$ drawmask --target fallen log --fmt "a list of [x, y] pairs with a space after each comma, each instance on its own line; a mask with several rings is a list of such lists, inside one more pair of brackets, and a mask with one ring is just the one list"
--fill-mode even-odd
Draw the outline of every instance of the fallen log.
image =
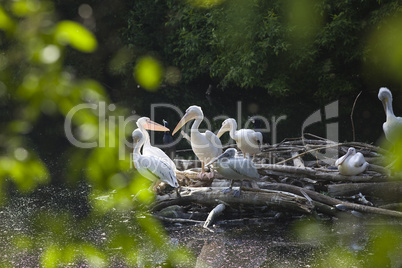
[[214, 222], [215, 218], [222, 214], [226, 207], [224, 204], [219, 204], [210, 212], [203, 226], [203, 228], [208, 228]]
[[268, 164], [256, 164], [257, 169], [263, 172], [267, 175], [270, 175], [270, 171], [276, 172], [275, 174], [281, 173], [285, 176], [304, 177], [308, 177], [315, 180], [322, 181], [335, 181], [340, 182], [345, 181], [356, 182], [381, 181], [385, 181], [387, 177], [385, 175], [377, 174], [372, 175], [364, 174], [357, 176], [346, 176], [342, 175], [337, 172], [325, 172], [317, 170], [307, 167], [297, 167], [284, 165]]
[[[267, 206], [273, 210], [290, 211], [306, 214], [311, 214], [311, 209], [306, 198], [294, 194], [275, 191], [268, 192], [242, 191], [241, 197], [235, 197], [230, 193], [225, 194], [221, 191], [227, 188], [225, 187], [182, 187], [180, 192], [181, 198], [174, 198], [174, 199], [158, 196], [155, 204], [151, 209], [152, 211], [156, 211], [168, 206], [175, 205], [184, 205], [194, 203], [215, 206], [221, 202], [226, 203], [231, 206], [238, 206], [242, 205], [247, 206]], [[234, 189], [238, 187], [233, 187]]]
[[287, 192], [297, 194], [301, 194], [301, 189], [312, 199], [319, 202], [327, 205], [332, 206], [342, 205], [349, 210], [356, 210], [356, 211], [387, 216], [402, 218], [402, 212], [380, 208], [363, 205], [352, 203], [346, 202], [318, 193], [314, 191], [295, 186], [286, 184], [272, 183], [273, 184], [267, 185], [268, 189]]
[[398, 201], [402, 200], [402, 182], [379, 182], [377, 183], [354, 183], [336, 184], [328, 185], [328, 193], [332, 196], [336, 197], [349, 196], [361, 193], [365, 195], [376, 197], [386, 200]]

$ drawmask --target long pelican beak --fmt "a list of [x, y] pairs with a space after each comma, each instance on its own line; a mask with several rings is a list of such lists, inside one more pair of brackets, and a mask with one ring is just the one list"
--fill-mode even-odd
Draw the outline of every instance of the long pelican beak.
[[227, 130], [224, 126], [222, 126], [216, 135], [219, 139]]
[[153, 121], [149, 120], [148, 119], [144, 125], [143, 125], [145, 129], [155, 131], [169, 131], [169, 129], [164, 126], [157, 123]]
[[338, 164], [338, 166], [343, 164], [343, 163], [351, 153], [351, 152], [349, 149], [348, 152], [343, 156], [341, 160]]
[[189, 121], [194, 118], [188, 114], [190, 113], [186, 113], [181, 119], [173, 131], [172, 134], [173, 135]]
[[227, 157], [228, 157], [228, 153], [225, 152], [223, 153], [210, 161], [210, 162], [206, 164], [206, 166], [210, 165], [222, 158]]

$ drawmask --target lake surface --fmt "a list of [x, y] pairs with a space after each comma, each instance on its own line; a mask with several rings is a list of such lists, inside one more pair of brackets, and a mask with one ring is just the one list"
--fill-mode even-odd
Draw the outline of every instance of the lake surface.
[[[274, 212], [270, 212], [271, 216], [249, 215], [249, 219], [220, 216], [211, 228], [212, 232], [196, 224], [165, 223], [165, 228], [172, 247], [183, 246], [193, 256], [183, 267], [320, 267], [329, 262], [336, 262], [345, 267], [365, 267], [366, 256], [376, 256], [380, 254], [384, 259], [381, 267], [402, 267], [402, 242], [401, 237], [402, 221], [394, 220], [384, 222], [369, 218], [359, 218], [345, 214], [341, 217], [332, 220], [324, 219], [319, 221], [309, 217], [284, 214], [280, 217]], [[118, 228], [124, 228], [127, 236], [142, 236], [132, 223], [132, 212], [128, 211], [116, 212], [106, 216], [87, 220], [85, 215], [90, 208], [85, 201], [87, 188], [83, 187], [72, 191], [61, 188], [47, 187], [29, 196], [14, 196], [10, 203], [0, 209], [0, 264], [5, 267], [39, 267], [39, 259], [49, 238], [58, 247], [62, 248], [65, 242], [77, 238], [101, 248], [106, 248], [108, 263], [108, 267], [134, 267], [122, 261], [122, 246], [111, 247], [108, 242], [117, 235]], [[144, 240], [138, 244], [142, 257], [138, 258], [135, 266], [144, 267], [169, 267], [164, 261], [165, 253], [154, 249]], [[72, 211], [72, 224], [63, 226], [61, 230], [54, 227], [46, 230], [47, 221], [57, 221], [65, 209]], [[85, 260], [68, 263], [67, 267], [101, 267], [102, 261], [94, 266], [94, 260]], [[394, 248], [387, 248], [382, 252], [376, 252], [385, 246], [377, 241], [383, 239]], [[40, 219], [45, 221], [38, 225], [38, 217], [44, 212], [50, 212], [47, 217]], [[28, 241], [36, 234], [40, 234], [33, 243]]]

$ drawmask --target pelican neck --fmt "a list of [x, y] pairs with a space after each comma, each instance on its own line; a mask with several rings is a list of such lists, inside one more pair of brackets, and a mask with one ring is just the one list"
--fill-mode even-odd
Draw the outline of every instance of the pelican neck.
[[150, 145], [150, 137], [148, 131], [141, 125], [138, 126], [144, 137], [144, 145]]
[[233, 139], [235, 139], [237, 127], [237, 123], [233, 120], [232, 122], [231, 120], [230, 129], [230, 137]]
[[395, 116], [393, 110], [392, 104], [392, 100], [391, 98], [387, 98], [386, 107], [387, 118], [395, 118]]
[[197, 118], [196, 116], [193, 124], [191, 128], [191, 132], [199, 132], [199, 130], [198, 129], [203, 119], [203, 117], [201, 116], [197, 116]]
[[139, 155], [140, 155], [140, 151], [142, 146], [143, 146], [144, 142], [144, 138], [140, 138], [140, 139], [135, 145], [133, 151], [134, 156]]

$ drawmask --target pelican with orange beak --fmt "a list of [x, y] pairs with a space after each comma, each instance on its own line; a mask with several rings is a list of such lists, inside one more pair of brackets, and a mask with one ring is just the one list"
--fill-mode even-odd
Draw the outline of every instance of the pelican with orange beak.
[[133, 161], [135, 167], [141, 175], [155, 183], [159, 181], [163, 181], [176, 189], [177, 195], [179, 196], [178, 190], [179, 186], [178, 182], [176, 178], [175, 171], [164, 161], [160, 158], [156, 156], [148, 155], [141, 155], [140, 151], [145, 142], [145, 137], [140, 129], [133, 130], [132, 136], [134, 145], [133, 154]]
[[147, 117], [142, 117], [137, 120], [136, 124], [137, 124], [139, 130], [140, 130], [144, 137], [144, 142], [142, 150], [142, 155], [147, 156], [154, 156], [159, 158], [166, 162], [173, 170], [176, 170], [176, 166], [174, 162], [159, 148], [151, 145], [150, 141], [150, 137], [147, 131], [147, 130], [158, 131], [169, 131], [169, 129], [151, 120]]
[[175, 128], [172, 133], [173, 135], [189, 121], [195, 119], [195, 120], [191, 128], [191, 133], [190, 137], [192, 150], [201, 162], [202, 164], [201, 174], [205, 174], [205, 163], [207, 163], [218, 156], [222, 153], [222, 144], [219, 138], [212, 132], [208, 130], [204, 133], [200, 133], [199, 129], [198, 129], [204, 117], [201, 107], [193, 105], [187, 109], [185, 114]]

